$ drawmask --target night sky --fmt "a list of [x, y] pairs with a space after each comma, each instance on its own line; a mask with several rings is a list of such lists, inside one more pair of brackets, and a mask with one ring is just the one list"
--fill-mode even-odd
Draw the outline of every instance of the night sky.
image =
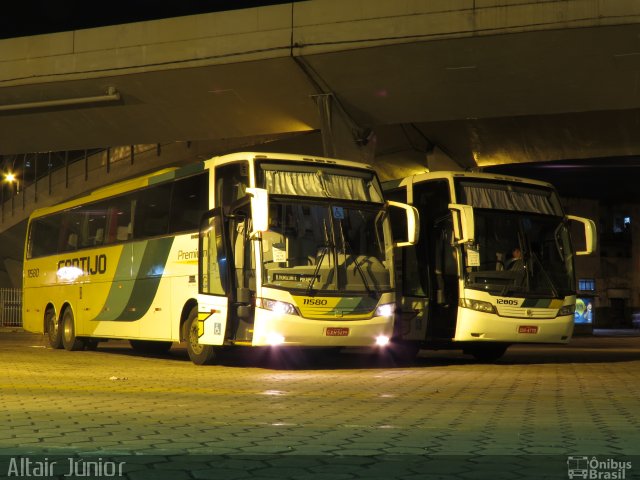
[[0, 39], [74, 30], [141, 21], [227, 10], [246, 8], [292, 2], [280, 0], [182, 0], [168, 2], [153, 0], [111, 0], [104, 2], [97, 2], [86, 0], [68, 0], [64, 1], [46, 0], [27, 0], [3, 3], [0, 15]]
[[498, 173], [531, 178], [549, 182], [555, 185], [561, 195], [566, 197], [599, 199], [613, 203], [626, 202], [637, 202], [640, 197], [640, 189], [638, 185], [640, 178], [640, 157], [629, 157], [584, 159], [569, 161], [564, 161], [500, 165], [483, 169], [489, 173]]

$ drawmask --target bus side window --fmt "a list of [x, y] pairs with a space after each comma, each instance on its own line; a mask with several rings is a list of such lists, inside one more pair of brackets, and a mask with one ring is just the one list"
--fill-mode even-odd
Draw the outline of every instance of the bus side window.
[[60, 215], [54, 215], [46, 217], [39, 218], [32, 221], [29, 234], [29, 246], [27, 252], [27, 258], [34, 258], [57, 253], [57, 240], [59, 236], [59, 232], [61, 217]]
[[215, 206], [227, 206], [240, 199], [246, 195], [246, 189], [248, 186], [249, 177], [248, 176], [248, 162], [245, 161], [221, 166], [215, 169]]
[[171, 205], [171, 212], [169, 224], [169, 230], [171, 233], [198, 229], [199, 223], [202, 216], [208, 209], [208, 173], [204, 173], [195, 176], [179, 180], [173, 186]]
[[59, 251], [62, 252], [77, 250], [80, 245], [80, 237], [82, 230], [82, 226], [84, 222], [85, 213], [79, 209], [76, 210], [64, 212], [62, 216], [62, 223], [60, 233], [58, 237], [59, 241]]
[[140, 191], [136, 200], [135, 216], [136, 220], [133, 227], [133, 235], [135, 239], [168, 234], [168, 224], [170, 209], [171, 192], [172, 184], [167, 183]]
[[103, 244], [105, 237], [105, 230], [107, 218], [107, 208], [105, 202], [100, 202], [100, 203], [88, 205], [83, 208], [86, 213], [82, 230], [81, 241], [81, 247], [87, 247], [98, 246]]
[[127, 240], [131, 238], [131, 226], [132, 198], [128, 196], [117, 198], [108, 210], [106, 226], [106, 234], [105, 243], [108, 244]]

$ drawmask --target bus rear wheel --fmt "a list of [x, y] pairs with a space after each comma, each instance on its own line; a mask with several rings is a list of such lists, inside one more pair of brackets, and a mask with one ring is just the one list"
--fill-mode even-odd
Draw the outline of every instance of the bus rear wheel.
[[62, 337], [62, 330], [56, 316], [54, 309], [48, 309], [46, 312], [46, 318], [45, 322], [46, 324], [48, 341], [51, 348], [55, 349], [59, 349], [63, 348]]
[[187, 320], [185, 323], [186, 333], [185, 337], [187, 342], [187, 349], [190, 360], [197, 365], [205, 365], [213, 363], [215, 356], [215, 347], [211, 345], [204, 345], [199, 343], [198, 312], [195, 306], [191, 311]]
[[84, 344], [83, 340], [76, 337], [75, 332], [75, 323], [73, 314], [68, 307], [63, 314], [62, 325], [62, 341], [64, 348], [68, 351], [84, 350]]

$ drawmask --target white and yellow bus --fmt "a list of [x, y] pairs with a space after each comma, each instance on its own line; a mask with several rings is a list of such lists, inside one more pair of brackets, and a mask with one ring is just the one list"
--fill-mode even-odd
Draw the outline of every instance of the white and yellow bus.
[[[394, 277], [391, 257], [394, 246], [388, 216], [389, 202], [384, 203], [381, 186], [372, 167], [349, 161], [282, 154], [238, 153], [218, 157], [178, 169], [167, 169], [104, 188], [59, 205], [34, 211], [29, 220], [25, 249], [23, 289], [23, 324], [26, 331], [46, 333], [51, 347], [72, 350], [94, 347], [102, 339], [127, 339], [136, 350], [159, 352], [168, 350], [174, 342], [186, 341], [190, 358], [197, 364], [212, 362], [216, 345], [372, 346], [385, 343], [393, 332]], [[405, 245], [415, 241], [418, 215], [411, 206], [396, 204], [407, 216]], [[205, 226], [200, 235], [205, 247], [198, 252], [198, 227], [204, 218]]]
[[[513, 343], [567, 343], [572, 336], [576, 298], [576, 281], [574, 271], [574, 255], [587, 255], [596, 247], [595, 223], [588, 219], [564, 214], [557, 191], [549, 183], [507, 176], [478, 173], [446, 172], [428, 172], [383, 184], [386, 198], [406, 202], [416, 207], [420, 214], [420, 239], [417, 246], [402, 250], [401, 293], [397, 327], [405, 341], [415, 348], [460, 348], [484, 361], [498, 359]], [[570, 220], [583, 227], [585, 249], [575, 252], [570, 237]]]

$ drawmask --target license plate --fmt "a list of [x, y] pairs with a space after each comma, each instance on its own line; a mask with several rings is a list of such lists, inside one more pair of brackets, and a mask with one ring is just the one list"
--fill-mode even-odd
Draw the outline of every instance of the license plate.
[[327, 336], [348, 336], [349, 332], [349, 328], [339, 327], [328, 327], [325, 332], [326, 337]]
[[529, 334], [537, 334], [538, 332], [538, 326], [532, 326], [520, 325], [518, 329], [518, 333]]

